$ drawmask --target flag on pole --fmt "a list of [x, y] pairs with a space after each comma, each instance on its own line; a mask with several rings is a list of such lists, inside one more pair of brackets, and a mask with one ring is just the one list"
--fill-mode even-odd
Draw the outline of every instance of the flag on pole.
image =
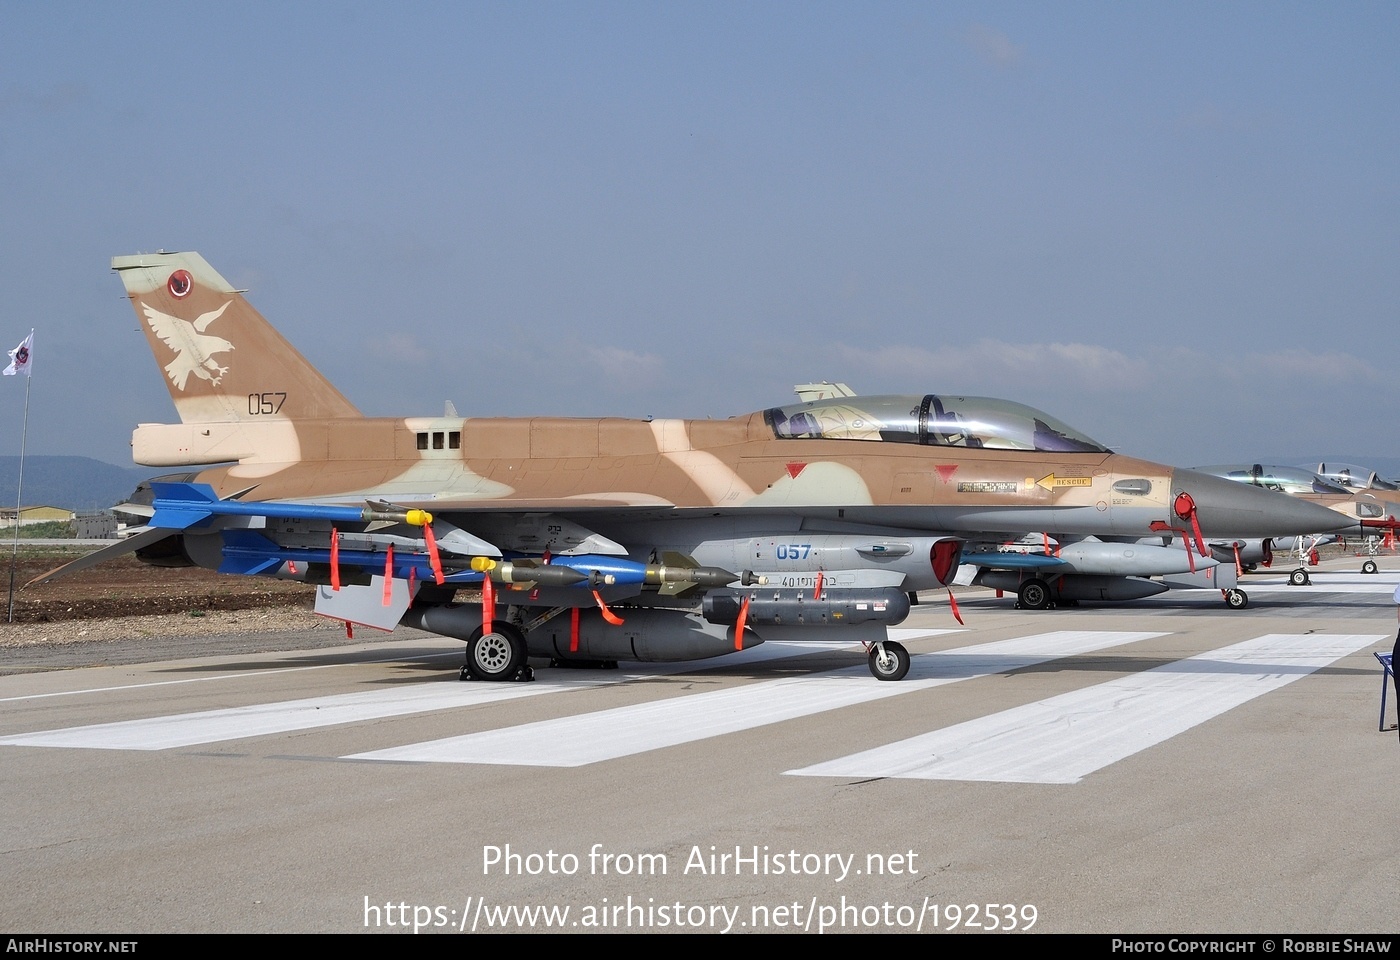
[[8, 352], [11, 362], [3, 371], [4, 376], [23, 375], [27, 377], [31, 375], [33, 329], [30, 334], [16, 348]]

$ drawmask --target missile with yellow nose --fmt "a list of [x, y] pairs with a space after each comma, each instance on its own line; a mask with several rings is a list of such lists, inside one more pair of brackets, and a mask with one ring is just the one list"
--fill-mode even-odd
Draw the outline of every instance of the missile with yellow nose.
[[247, 502], [219, 498], [209, 484], [153, 481], [151, 485], [154, 496], [151, 526], [165, 529], [182, 530], [205, 523], [216, 516], [241, 516], [346, 522], [397, 522], [422, 527], [432, 523], [432, 513], [419, 509], [400, 509], [388, 504], [367, 505], [363, 507], [285, 502]]

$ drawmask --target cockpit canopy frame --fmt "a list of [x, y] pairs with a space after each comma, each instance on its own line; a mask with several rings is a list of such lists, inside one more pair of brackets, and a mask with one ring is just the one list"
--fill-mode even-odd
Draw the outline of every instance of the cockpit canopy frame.
[[873, 441], [981, 449], [1032, 451], [1052, 453], [1109, 453], [1113, 452], [1078, 430], [1034, 408], [1002, 399], [928, 394], [840, 397], [765, 409], [763, 417], [777, 439], [828, 439]]

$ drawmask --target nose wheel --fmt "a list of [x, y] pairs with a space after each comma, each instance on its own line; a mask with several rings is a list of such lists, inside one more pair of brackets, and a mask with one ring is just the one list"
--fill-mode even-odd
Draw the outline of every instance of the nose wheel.
[[910, 657], [905, 647], [894, 641], [887, 640], [876, 643], [869, 653], [869, 670], [878, 680], [895, 681], [902, 679], [908, 672], [910, 665]]
[[1297, 586], [1306, 586], [1310, 584], [1310, 577], [1308, 571], [1301, 567], [1291, 572], [1289, 579], [1290, 585]]

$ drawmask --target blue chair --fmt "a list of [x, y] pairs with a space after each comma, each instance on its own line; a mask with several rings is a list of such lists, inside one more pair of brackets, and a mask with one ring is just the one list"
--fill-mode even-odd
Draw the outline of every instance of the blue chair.
[[[1385, 722], [1385, 710], [1388, 687], [1393, 676], [1392, 653], [1373, 653], [1383, 668], [1381, 705], [1378, 731], [1384, 732], [1388, 729]], [[1396, 729], [1393, 725], [1390, 729]]]

